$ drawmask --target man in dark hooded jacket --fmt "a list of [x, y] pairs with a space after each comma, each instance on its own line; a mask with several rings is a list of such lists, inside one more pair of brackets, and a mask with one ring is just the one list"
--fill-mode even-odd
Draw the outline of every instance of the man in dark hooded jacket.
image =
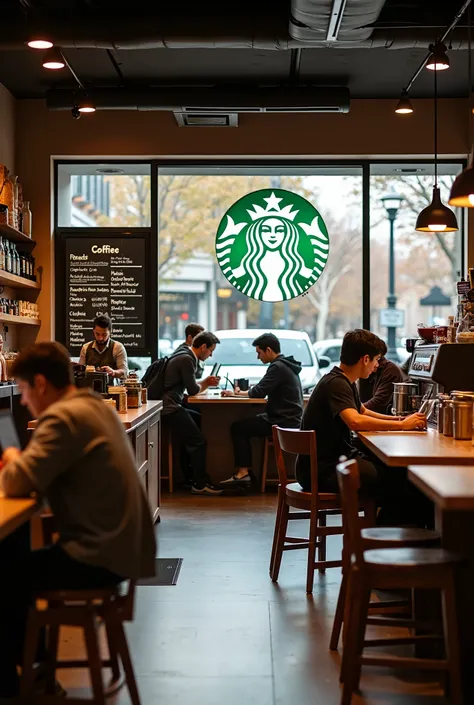
[[232, 423], [231, 430], [236, 470], [233, 476], [220, 484], [229, 486], [238, 483], [251, 483], [250, 471], [252, 466], [251, 437], [269, 437], [272, 433], [272, 425], [276, 424], [285, 428], [299, 428], [303, 410], [303, 394], [299, 375], [302, 365], [291, 356], [287, 357], [281, 354], [280, 341], [273, 333], [265, 333], [252, 342], [256, 350], [258, 359], [264, 364], [270, 363], [267, 372], [260, 382], [248, 391], [241, 391], [237, 388], [233, 391], [222, 391], [223, 397], [236, 395], [252, 398], [267, 398], [267, 402], [265, 412], [254, 417]]

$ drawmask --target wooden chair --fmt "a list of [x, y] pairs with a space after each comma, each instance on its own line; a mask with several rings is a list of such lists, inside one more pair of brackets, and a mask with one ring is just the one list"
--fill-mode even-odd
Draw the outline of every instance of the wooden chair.
[[[343, 689], [341, 705], [350, 705], [353, 693], [359, 688], [360, 673], [362, 664], [399, 668], [411, 668], [427, 670], [446, 670], [450, 679], [450, 693], [452, 705], [462, 705], [459, 643], [456, 616], [455, 593], [455, 575], [460, 559], [447, 551], [437, 548], [397, 548], [365, 550], [358, 512], [358, 474], [355, 460], [340, 463], [337, 469], [339, 485], [343, 508], [343, 517], [348, 551], [350, 555], [348, 589], [349, 613], [343, 654], [342, 671]], [[365, 640], [365, 635], [371, 591], [375, 589], [412, 589], [441, 590], [443, 601], [443, 618], [446, 659], [433, 659], [387, 655], [363, 655], [364, 646], [377, 646], [412, 643], [417, 640], [437, 638], [426, 634], [404, 638], [394, 638]]]
[[174, 489], [173, 470], [173, 464], [174, 460], [173, 455], [173, 442], [172, 433], [168, 427], [167, 429], [165, 425], [162, 430], [163, 436], [163, 447], [167, 447], [167, 457], [168, 475], [161, 475], [161, 480], [168, 480], [168, 489], [170, 494], [172, 494]]
[[[132, 704], [141, 705], [123, 623], [132, 620], [134, 611], [135, 581], [129, 581], [125, 594], [120, 594], [119, 587], [111, 589], [50, 591], [38, 594], [35, 599], [47, 604], [43, 609], [41, 604], [30, 608], [26, 635], [22, 675], [20, 688], [22, 702], [38, 705], [77, 705], [89, 702], [95, 705], [105, 705], [105, 698], [118, 689], [123, 683], [119, 661], [121, 661]], [[88, 668], [92, 685], [93, 699], [64, 698], [60, 695], [54, 695], [56, 669]], [[58, 660], [60, 626], [74, 626], [83, 628], [87, 655], [87, 660]], [[48, 657], [47, 665], [46, 695], [35, 693], [35, 677], [34, 664], [37, 646], [42, 628], [46, 628]], [[109, 659], [102, 659], [99, 652], [98, 629], [101, 623], [105, 627], [109, 651]], [[109, 688], [104, 689], [102, 674], [103, 668], [111, 668], [112, 678]]]
[[[317, 568], [322, 574], [328, 568], [342, 566], [342, 560], [326, 561], [326, 536], [343, 534], [343, 526], [327, 527], [327, 515], [342, 514], [339, 495], [335, 493], [318, 493], [318, 483], [316, 441], [316, 432], [281, 428], [273, 425], [273, 438], [279, 479], [277, 512], [270, 565], [270, 574], [272, 581], [277, 582], [283, 553], [289, 550], [308, 549], [306, 592], [311, 593], [313, 588], [314, 572]], [[312, 492], [304, 492], [298, 482], [290, 483], [288, 476], [289, 470], [292, 474], [296, 455], [310, 455]], [[288, 521], [310, 519], [309, 539], [287, 536]], [[368, 502], [362, 507], [367, 518], [373, 523], [375, 508], [372, 503]], [[296, 512], [290, 512], [290, 508], [301, 510]], [[318, 560], [315, 559], [318, 551]]]
[[267, 483], [271, 483], [274, 484], [279, 482], [280, 480], [271, 478], [270, 480], [267, 480], [268, 467], [269, 457], [269, 450], [274, 447], [273, 439], [267, 436], [264, 440], [264, 446], [262, 466], [261, 477], [261, 492], [265, 494]]
[[[367, 527], [361, 529], [361, 533], [364, 550], [384, 548], [435, 547], [440, 546], [440, 536], [438, 532], [424, 529], [396, 527]], [[343, 561], [342, 578], [330, 642], [330, 650], [337, 650], [341, 631], [343, 625], [346, 602], [350, 555], [347, 544], [346, 532], [343, 541]], [[374, 611], [411, 607], [408, 600], [389, 600], [369, 603], [369, 610]], [[366, 623], [374, 625], [404, 626], [405, 620], [397, 620], [384, 617], [369, 617]], [[349, 468], [359, 493], [360, 487], [360, 477], [357, 460]]]

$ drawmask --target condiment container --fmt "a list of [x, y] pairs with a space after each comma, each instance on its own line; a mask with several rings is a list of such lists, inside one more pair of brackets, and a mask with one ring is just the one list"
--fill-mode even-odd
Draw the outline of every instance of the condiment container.
[[453, 437], [458, 440], [468, 440], [472, 438], [473, 418], [473, 400], [467, 401], [454, 400], [453, 405], [454, 409], [453, 414]]
[[142, 386], [136, 374], [132, 373], [127, 378], [125, 382], [125, 387], [127, 391], [127, 396], [128, 408], [137, 408], [141, 407], [142, 403]]
[[444, 416], [444, 408], [446, 400], [450, 399], [449, 395], [441, 393], [437, 395], [437, 427], [438, 433], [443, 434]]
[[443, 434], [448, 437], [453, 437], [453, 405], [454, 403], [452, 399], [447, 399], [444, 404], [443, 413]]
[[109, 396], [113, 399], [116, 405], [116, 408], [119, 414], [126, 414], [128, 405], [127, 402], [127, 392], [124, 386], [108, 386], [108, 392]]
[[141, 396], [142, 400], [142, 404], [146, 404], [148, 401], [148, 394], [147, 389], [146, 387], [142, 387]]

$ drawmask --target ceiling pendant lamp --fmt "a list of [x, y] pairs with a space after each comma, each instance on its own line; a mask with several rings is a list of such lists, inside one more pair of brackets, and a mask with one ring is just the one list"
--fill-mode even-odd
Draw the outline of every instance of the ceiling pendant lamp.
[[396, 107], [395, 112], [398, 114], [410, 114], [414, 112], [413, 107], [406, 91], [403, 91], [399, 100]]
[[50, 70], [58, 70], [64, 68], [65, 64], [65, 61], [62, 55], [62, 53], [59, 47], [53, 47], [46, 52], [43, 59], [43, 67]]
[[30, 48], [38, 50], [45, 50], [53, 48], [53, 42], [49, 38], [39, 33], [36, 35], [32, 36], [30, 40], [28, 40], [27, 44]]
[[93, 102], [86, 96], [85, 96], [79, 101], [78, 106], [78, 111], [81, 113], [92, 113], [96, 111], [96, 108]]
[[[453, 206], [461, 207], [474, 208], [474, 166], [473, 162], [474, 156], [474, 150], [471, 149], [471, 153], [470, 162], [468, 166], [455, 180], [452, 186], [448, 203]], [[471, 10], [469, 5], [468, 12], [468, 71], [469, 93], [469, 100], [471, 103], [469, 110], [469, 137], [471, 145], [473, 144], [472, 115], [474, 109], [471, 109], [472, 102], [472, 92], [471, 88], [472, 84], [471, 47]]]
[[438, 186], [438, 180], [437, 125], [437, 72], [435, 69], [434, 74], [434, 166], [435, 178], [433, 190], [433, 196], [430, 205], [423, 209], [418, 216], [416, 223], [415, 230], [422, 232], [452, 232], [458, 230], [458, 225], [456, 217], [453, 211], [443, 204], [441, 200], [440, 190]]
[[446, 47], [442, 42], [438, 42], [434, 45], [430, 45], [429, 49], [431, 53], [431, 55], [426, 65], [426, 68], [433, 71], [445, 70], [449, 69], [450, 65], [449, 57], [446, 52]]

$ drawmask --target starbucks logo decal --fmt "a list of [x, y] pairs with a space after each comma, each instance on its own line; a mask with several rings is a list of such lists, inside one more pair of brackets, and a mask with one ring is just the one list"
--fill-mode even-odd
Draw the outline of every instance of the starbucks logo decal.
[[216, 238], [216, 256], [223, 274], [233, 286], [247, 296], [262, 301], [274, 302], [293, 299], [307, 291], [320, 277], [327, 262], [329, 251], [329, 238], [324, 220], [314, 206], [300, 195], [281, 189], [263, 189], [251, 193], [240, 199], [230, 207], [220, 222]]

